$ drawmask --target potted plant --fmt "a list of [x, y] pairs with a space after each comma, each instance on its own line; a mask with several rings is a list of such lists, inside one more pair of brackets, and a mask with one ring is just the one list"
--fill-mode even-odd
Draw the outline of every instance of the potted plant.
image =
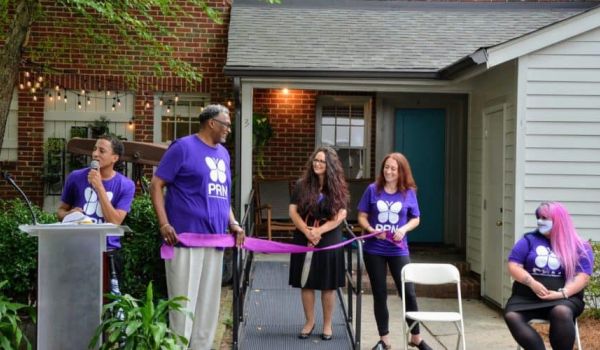
[[188, 299], [182, 296], [166, 300], [160, 300], [155, 305], [152, 282], [149, 282], [144, 300], [139, 300], [128, 294], [122, 295], [106, 294], [107, 298], [112, 301], [103, 307], [102, 322], [98, 327], [94, 336], [90, 342], [89, 347], [94, 349], [104, 333], [104, 341], [98, 350], [106, 350], [118, 348], [133, 349], [156, 350], [163, 349], [182, 350], [186, 349], [189, 342], [184, 336], [175, 333], [168, 328], [167, 321], [169, 311], [184, 312], [188, 317], [192, 317], [191, 313], [184, 310], [181, 302]]
[[90, 128], [91, 132], [91, 138], [96, 139], [100, 136], [104, 135], [109, 133], [109, 128], [110, 120], [105, 116], [100, 116], [99, 119], [94, 120], [93, 123], [89, 124], [88, 127]]
[[[32, 347], [29, 341], [21, 329], [21, 319], [19, 313], [26, 312], [34, 323], [35, 321], [35, 315], [32, 307], [22, 304], [13, 302], [2, 294], [0, 294], [0, 348], [5, 349], [20, 349], [23, 344], [30, 350]], [[0, 289], [2, 289], [8, 282], [3, 280], [0, 284]]]

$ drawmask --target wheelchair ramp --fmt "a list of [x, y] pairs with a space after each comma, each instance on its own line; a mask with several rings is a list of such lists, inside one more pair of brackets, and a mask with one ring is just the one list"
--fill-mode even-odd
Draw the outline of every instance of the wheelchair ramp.
[[336, 296], [336, 304], [333, 317], [333, 339], [329, 341], [323, 341], [320, 337], [322, 330], [322, 314], [320, 296], [320, 292], [316, 291], [315, 309], [316, 319], [315, 329], [309, 339], [298, 339], [297, 335], [301, 330], [304, 323], [304, 316], [299, 289], [291, 288], [288, 284], [288, 262], [276, 261], [255, 261], [252, 268], [249, 288], [245, 300], [244, 321], [241, 325], [239, 341], [239, 348], [243, 350], [284, 349], [352, 349], [352, 344], [347, 332], [339, 299]]

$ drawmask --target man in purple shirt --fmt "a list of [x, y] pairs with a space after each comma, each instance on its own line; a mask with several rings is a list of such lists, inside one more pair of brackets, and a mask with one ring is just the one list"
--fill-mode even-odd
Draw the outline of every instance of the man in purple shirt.
[[[76, 212], [81, 212], [91, 219], [95, 223], [111, 223], [117, 225], [121, 224], [129, 211], [135, 192], [134, 182], [114, 169], [115, 165], [123, 154], [125, 145], [114, 135], [103, 135], [98, 138], [93, 149], [92, 158], [98, 165], [97, 169], [89, 167], [71, 172], [66, 181], [62, 193], [61, 202], [56, 215], [62, 221], [66, 215]], [[121, 246], [119, 237], [107, 237], [107, 244], [108, 254], [114, 258], [117, 276], [120, 275], [121, 267], [120, 257], [118, 255], [118, 250]], [[105, 273], [104, 291], [108, 291], [108, 273]]]
[[[221, 105], [209, 105], [199, 114], [200, 132], [179, 139], [173, 142], [163, 157], [152, 179], [150, 189], [153, 203], [158, 219], [160, 233], [167, 244], [175, 245], [173, 259], [165, 261], [168, 292], [170, 298], [182, 295], [188, 297], [186, 308], [194, 314], [193, 320], [178, 312], [170, 313], [170, 327], [176, 333], [184, 336], [190, 340], [189, 349], [202, 350], [211, 348], [218, 320], [222, 268], [223, 250], [212, 248], [190, 248], [178, 245], [177, 234], [182, 233], [223, 234], [229, 231], [237, 235], [238, 246], [243, 239], [244, 234], [231, 209], [231, 178], [229, 153], [222, 145], [231, 131], [231, 123], [228, 109]], [[164, 187], [168, 190], [163, 194]]]

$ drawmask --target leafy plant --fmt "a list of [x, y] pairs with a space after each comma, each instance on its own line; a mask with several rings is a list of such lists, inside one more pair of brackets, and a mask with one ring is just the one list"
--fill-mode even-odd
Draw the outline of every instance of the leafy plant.
[[585, 313], [589, 316], [600, 320], [600, 242], [590, 242], [594, 253], [594, 264], [592, 276], [590, 278], [588, 285], [585, 290], [585, 300], [587, 308]]
[[[23, 201], [15, 199], [8, 201], [0, 201], [0, 281], [7, 280], [5, 287], [5, 295], [18, 302], [26, 304], [32, 304], [36, 298], [37, 270], [37, 239], [19, 231], [18, 225], [31, 223], [31, 215], [29, 209]], [[40, 223], [49, 223], [58, 221], [54, 215], [43, 212], [34, 205], [34, 210]]]
[[264, 149], [274, 134], [273, 129], [266, 114], [258, 113], [253, 113], [253, 146], [256, 151], [256, 167], [258, 176], [262, 178], [262, 169], [265, 165], [264, 154]]
[[[35, 314], [33, 308], [23, 304], [18, 303], [14, 303], [8, 298], [1, 294], [0, 295], [0, 347], [3, 349], [19, 349], [22, 343], [26, 344], [27, 349], [32, 349], [31, 345], [29, 341], [24, 335], [20, 327], [21, 319], [18, 313], [25, 311], [35, 323]], [[0, 289], [2, 289], [8, 282], [3, 280], [0, 284]]]
[[93, 140], [94, 139], [98, 138], [98, 137], [109, 133], [109, 128], [110, 120], [105, 116], [100, 116], [99, 119], [94, 120], [91, 124], [88, 124], [88, 126], [91, 130]]
[[160, 247], [162, 243], [154, 210], [148, 194], [143, 194], [135, 197], [131, 205], [131, 209], [124, 222], [133, 231], [125, 234], [121, 241], [122, 245], [121, 254], [123, 261], [123, 270], [120, 279], [122, 291], [139, 298], [144, 295], [148, 281], [154, 281], [155, 293], [158, 297], [163, 298], [167, 296], [164, 262], [160, 257]]
[[118, 295], [106, 294], [107, 298], [113, 301], [103, 307], [103, 313], [102, 321], [89, 345], [90, 349], [97, 345], [104, 333], [105, 339], [99, 350], [106, 350], [118, 348], [147, 350], [170, 349], [174, 350], [187, 348], [188, 341], [184, 336], [176, 334], [168, 328], [167, 319], [169, 311], [185, 313], [188, 317], [192, 317], [191, 312], [185, 311], [182, 304], [188, 298], [181, 296], [166, 300], [160, 300], [155, 305], [153, 292], [152, 281], [147, 285], [145, 300], [139, 300], [128, 294], [124, 295]]

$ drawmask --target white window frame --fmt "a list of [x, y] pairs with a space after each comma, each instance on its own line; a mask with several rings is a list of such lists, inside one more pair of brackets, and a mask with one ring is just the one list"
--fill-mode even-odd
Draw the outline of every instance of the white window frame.
[[[165, 142], [162, 141], [162, 130], [163, 116], [166, 115], [170, 117], [175, 116], [177, 112], [177, 108], [184, 106], [186, 102], [201, 102], [204, 107], [210, 104], [210, 96], [207, 94], [198, 94], [169, 92], [171, 93], [165, 93], [155, 94], [154, 99], [154, 143], [169, 144], [172, 140]], [[198, 117], [199, 113], [195, 113], [194, 115], [189, 115], [191, 121]], [[167, 115], [166, 111], [168, 106], [170, 106], [171, 110]], [[162, 106], [160, 102], [161, 98], [163, 102]], [[176, 96], [178, 101], [176, 103]]]
[[8, 161], [13, 162], [18, 160], [18, 90], [14, 88], [9, 109], [9, 113], [7, 118], [2, 146], [0, 150], [0, 161]]
[[[340, 106], [340, 107], [361, 105], [363, 110], [364, 122], [364, 133], [363, 137], [364, 143], [364, 147], [355, 147], [348, 145], [332, 145], [330, 146], [338, 151], [342, 149], [363, 149], [362, 164], [357, 166], [362, 166], [362, 172], [361, 176], [356, 178], [370, 178], [371, 137], [371, 123], [372, 97], [368, 96], [342, 96], [322, 95], [317, 98], [315, 136], [315, 144], [318, 146], [323, 146], [322, 139], [322, 132], [323, 106]], [[345, 160], [341, 159], [342, 163], [346, 164]]]

